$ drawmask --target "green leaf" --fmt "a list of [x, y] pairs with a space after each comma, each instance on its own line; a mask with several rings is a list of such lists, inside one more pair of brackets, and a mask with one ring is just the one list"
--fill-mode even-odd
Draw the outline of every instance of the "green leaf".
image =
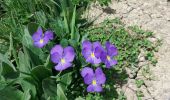
[[31, 99], [30, 90], [28, 89], [29, 90], [25, 91], [23, 95], [21, 100], [30, 100]]
[[61, 88], [60, 84], [57, 84], [57, 100], [67, 100], [67, 99], [62, 88]]
[[43, 80], [42, 85], [42, 86], [45, 96], [46, 99], [50, 97], [50, 100], [55, 100], [55, 99], [57, 95], [57, 85], [56, 81], [49, 78], [47, 78]]
[[74, 40], [78, 42], [79, 42], [80, 37], [79, 30], [77, 27], [76, 30], [74, 33]]
[[22, 99], [23, 95], [23, 92], [20, 91], [14, 88], [10, 87], [7, 87], [2, 90], [0, 90], [0, 99], [3, 100], [24, 100]]
[[[34, 66], [42, 65], [42, 64], [45, 60], [44, 56], [45, 58], [45, 55], [40, 53], [39, 55], [38, 55], [33, 52], [33, 48], [32, 50], [24, 46], [23, 47], [24, 55], [25, 53], [28, 57], [30, 61], [31, 67], [36, 67]], [[42, 53], [43, 53], [43, 52], [42, 51]]]
[[60, 84], [64, 92], [66, 90], [68, 85], [70, 85], [70, 84], [72, 81], [72, 72], [68, 73], [67, 73], [62, 76], [61, 75], [60, 83], [62, 84]]
[[53, 68], [53, 65], [50, 59], [50, 55], [48, 55], [48, 56], [45, 63], [44, 64], [45, 67], [50, 70]]
[[27, 28], [25, 27], [24, 33], [21, 43], [22, 41], [23, 45], [29, 48], [29, 47], [33, 46], [33, 42], [31, 37]]
[[67, 6], [66, 8], [67, 3], [66, 2], [68, 1], [64, 0], [60, 0], [61, 5], [62, 9], [63, 16], [64, 18], [64, 24], [66, 31], [66, 33], [69, 33], [70, 30], [69, 29], [68, 21], [67, 16]]
[[20, 71], [26, 73], [30, 73], [31, 69], [30, 63], [29, 60], [29, 56], [28, 58], [27, 54], [25, 54], [21, 51], [20, 50], [18, 54], [19, 62], [19, 66], [18, 67]]
[[74, 40], [69, 40], [69, 44], [76, 49], [78, 49], [78, 43]]
[[67, 47], [68, 45], [68, 40], [66, 39], [62, 39], [60, 42], [60, 43], [62, 46], [63, 47]]
[[38, 24], [34, 23], [29, 23], [28, 26], [28, 30], [30, 34], [31, 35], [32, 35], [36, 32], [38, 28]]
[[68, 73], [67, 73], [61, 76], [61, 82], [65, 84], [65, 85], [69, 85], [71, 83], [72, 79], [72, 72]]
[[82, 98], [83, 97], [79, 97], [74, 100], [86, 100]]
[[51, 76], [52, 73], [51, 70], [48, 69], [43, 66], [36, 66], [38, 67], [34, 67], [31, 72], [31, 73], [33, 76], [34, 77], [40, 81], [40, 82], [44, 79], [50, 76]]
[[16, 69], [13, 64], [9, 61], [7, 55], [4, 55], [0, 53], [0, 61], [1, 61], [7, 64], [15, 71], [16, 71]]
[[69, 33], [68, 21], [67, 20], [65, 12], [64, 13], [64, 23], [66, 31], [66, 33]]
[[54, 30], [54, 34], [55, 33], [57, 37], [62, 38], [65, 34], [66, 36], [65, 27], [63, 23], [65, 22], [60, 18], [55, 18], [57, 19], [53, 21], [50, 25], [50, 27]]
[[43, 11], [37, 11], [39, 12], [35, 12], [35, 16], [41, 26], [45, 27], [45, 25], [47, 21], [46, 17]]
[[87, 33], [83, 35], [81, 41], [82, 44], [84, 42], [82, 41], [88, 40], [88, 38], [89, 34]]
[[[25, 77], [25, 78], [19, 81], [19, 82], [21, 85], [22, 89], [26, 92], [28, 92], [29, 89], [30, 94], [32, 99], [35, 100], [37, 93], [37, 92], [36, 88], [37, 84], [33, 78], [31, 77]], [[30, 95], [26, 93], [25, 93], [25, 95]], [[22, 100], [24, 100], [23, 98]]]
[[75, 27], [76, 15], [76, 7], [75, 5], [74, 9], [71, 22], [70, 26], [71, 28], [71, 39], [73, 39], [74, 41], [75, 37], [75, 33], [76, 35], [75, 31]]
[[2, 70], [1, 75], [3, 75], [5, 79], [9, 80], [13, 79], [17, 79], [15, 78], [19, 77], [19, 75], [20, 73], [16, 71], [13, 70], [8, 64], [4, 63], [3, 62], [1, 68], [2, 66]]
[[14, 48], [13, 41], [12, 36], [13, 38], [12, 33], [10, 33], [10, 48], [9, 46], [10, 55], [9, 55], [10, 57], [12, 52], [12, 54], [15, 59], [16, 64], [18, 67], [18, 60], [16, 52], [16, 49]]

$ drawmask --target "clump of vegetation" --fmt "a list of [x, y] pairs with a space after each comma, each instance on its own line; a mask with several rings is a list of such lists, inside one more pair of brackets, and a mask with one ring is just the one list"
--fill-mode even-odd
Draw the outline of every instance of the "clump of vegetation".
[[88, 37], [93, 41], [100, 41], [105, 42], [103, 41], [109, 40], [113, 43], [115, 44], [119, 51], [119, 56], [118, 54], [117, 58], [120, 63], [116, 66], [120, 66], [117, 68], [122, 68], [131, 66], [132, 65], [137, 66], [137, 65], [139, 61], [138, 56], [140, 52], [141, 48], [142, 49], [144, 50], [146, 55], [144, 55], [146, 59], [152, 62], [154, 58], [154, 52], [156, 52], [160, 44], [160, 40], [158, 40], [154, 43], [153, 43], [147, 39], [153, 36], [153, 32], [147, 31], [145, 31], [136, 26], [131, 26], [127, 28], [125, 27], [124, 23], [121, 22], [119, 18], [115, 18], [117, 19], [110, 20], [106, 20], [95, 27], [91, 27], [85, 30], [84, 31], [82, 34], [88, 34]]
[[[111, 99], [112, 98], [118, 98], [120, 94], [121, 93], [114, 92], [110, 89], [116, 87], [112, 87], [110, 86], [114, 84], [116, 86], [121, 87], [124, 83], [125, 85], [128, 78], [128, 76], [125, 69], [127, 66], [133, 73], [139, 67], [138, 64], [140, 62], [138, 57], [142, 50], [144, 51], [145, 55], [143, 55], [146, 61], [150, 62], [150, 64], [155, 65], [157, 62], [156, 57], [155, 59], [154, 54], [157, 50], [159, 45], [160, 45], [161, 41], [157, 39], [158, 40], [154, 43], [149, 40], [149, 38], [153, 38], [154, 36], [153, 32], [143, 30], [137, 26], [135, 26], [125, 27], [125, 24], [121, 22], [122, 21], [118, 18], [111, 20], [106, 20], [96, 26], [89, 27], [88, 29], [83, 29], [82, 35], [83, 34], [88, 34], [86, 38], [88, 38], [92, 41], [100, 41], [104, 44], [106, 40], [110, 40], [118, 49], [118, 56], [116, 56], [116, 61], [117, 59], [118, 63], [112, 70], [110, 74], [109, 72], [108, 78], [109, 76], [111, 81], [108, 85], [106, 84], [107, 89], [108, 87], [109, 92], [106, 92], [107, 98]], [[137, 80], [137, 85], [138, 87], [142, 85], [142, 83], [141, 82]], [[125, 100], [123, 99], [122, 99], [120, 100]]]

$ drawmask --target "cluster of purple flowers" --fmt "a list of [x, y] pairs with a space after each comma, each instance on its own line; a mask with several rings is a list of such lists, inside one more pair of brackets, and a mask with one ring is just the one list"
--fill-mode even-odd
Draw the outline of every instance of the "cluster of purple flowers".
[[[102, 47], [100, 43], [101, 42], [96, 42], [92, 43], [89, 41], [84, 41], [82, 44], [82, 54], [86, 60], [86, 62], [88, 62], [92, 64], [100, 64], [102, 61], [106, 66], [106, 68], [110, 68], [118, 63], [117, 62], [117, 61], [112, 58], [118, 54], [118, 51], [116, 47], [109, 42], [106, 42], [105, 47], [105, 48]], [[81, 75], [84, 79], [84, 83], [88, 85], [87, 90], [87, 92], [101, 92], [102, 90], [102, 85], [105, 84], [106, 79], [105, 75], [102, 70], [102, 69], [98, 67], [95, 71], [95, 73], [92, 71], [94, 70], [88, 67], [86, 67], [82, 69], [81, 74]]]
[[[101, 42], [97, 42], [91, 43], [92, 42], [85, 40], [82, 44], [82, 53], [83, 57], [87, 60], [85, 61], [92, 64], [97, 64], [104, 63], [106, 66], [106, 68], [110, 68], [115, 65], [117, 64], [117, 61], [112, 58], [118, 54], [118, 51], [116, 47], [109, 42], [107, 42], [105, 43], [105, 47], [104, 49], [100, 43]], [[55, 69], [58, 71], [62, 71], [72, 66], [72, 63], [75, 57], [75, 52], [73, 48], [74, 47], [69, 46], [64, 48], [60, 45], [56, 45], [51, 49], [50, 53], [51, 57], [51, 61], [55, 64], [56, 64]], [[105, 84], [106, 79], [105, 75], [100, 67], [98, 67], [94, 72], [92, 68], [88, 67], [84, 67], [81, 71], [81, 76], [83, 77], [84, 81], [84, 83], [88, 85], [87, 90], [87, 92], [100, 92], [104, 89], [102, 89], [102, 85]], [[46, 31], [44, 35], [42, 29], [43, 28], [38, 28], [37, 32], [34, 33], [32, 37], [35, 46], [39, 48], [41, 48], [45, 46], [49, 41], [53, 39], [53, 32], [51, 31]]]
[[[51, 56], [51, 61], [56, 64], [55, 68], [57, 71], [61, 71], [66, 69], [72, 66], [72, 61], [74, 60], [75, 54], [74, 49], [70, 46], [69, 46], [65, 48], [64, 48], [60, 45], [55, 45], [51, 50], [50, 54]], [[54, 39], [53, 38], [53, 32], [51, 31], [46, 31], [44, 35], [42, 29], [43, 28], [38, 28], [37, 32], [34, 33], [32, 37], [34, 43], [34, 47], [35, 46], [39, 48], [41, 48], [45, 46], [49, 41], [50, 40]]]
[[92, 43], [89, 41], [84, 41], [82, 44], [82, 53], [84, 57], [86, 60], [86, 62], [88, 62], [92, 64], [98, 64], [102, 62], [106, 65], [106, 68], [112, 68], [110, 67], [118, 63], [117, 62], [117, 61], [112, 58], [118, 54], [117, 48], [109, 42], [107, 41], [105, 45], [105, 48], [102, 47], [100, 43], [101, 42], [96, 42]]

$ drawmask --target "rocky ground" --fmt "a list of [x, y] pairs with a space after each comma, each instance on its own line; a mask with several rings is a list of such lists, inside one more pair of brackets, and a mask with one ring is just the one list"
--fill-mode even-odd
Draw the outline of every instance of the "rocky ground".
[[[111, 4], [107, 8], [103, 8], [95, 4], [92, 5], [89, 11], [90, 15], [89, 18], [92, 18], [97, 16], [100, 15], [98, 19], [94, 23], [97, 24], [108, 18], [112, 19], [116, 17], [122, 18], [123, 22], [129, 26], [130, 25], [137, 25], [142, 27], [142, 29], [149, 30], [153, 31], [155, 34], [155, 38], [162, 39], [162, 44], [158, 52], [158, 53], [155, 54], [158, 60], [158, 62], [156, 66], [155, 67], [151, 66], [149, 66], [149, 70], [151, 74], [152, 78], [151, 80], [146, 79], [141, 73], [142, 69], [145, 69], [145, 67], [141, 68], [138, 73], [136, 78], [134, 79], [129, 79], [128, 83], [123, 87], [123, 89], [126, 95], [128, 100], [137, 100], [136, 94], [137, 88], [135, 84], [135, 79], [141, 79], [141, 77], [144, 81], [144, 85], [139, 90], [143, 92], [144, 96], [141, 100], [170, 100], [170, 2], [167, 1], [169, 0], [119, 0], [119, 2], [114, 0], [112, 0]], [[155, 39], [151, 39], [152, 42]]]

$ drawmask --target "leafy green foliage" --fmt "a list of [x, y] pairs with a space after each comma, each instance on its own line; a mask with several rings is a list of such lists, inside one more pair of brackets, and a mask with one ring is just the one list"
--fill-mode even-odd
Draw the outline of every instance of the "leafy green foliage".
[[[122, 100], [126, 99], [116, 92], [114, 92], [114, 87], [111, 87], [113, 84], [122, 86], [122, 84], [125, 84], [128, 76], [126, 73], [125, 68], [128, 67], [132, 70], [135, 70], [134, 67], [138, 67], [139, 60], [138, 57], [140, 53], [140, 51], [142, 48], [145, 52], [147, 60], [151, 62], [154, 65], [152, 62], [152, 59], [155, 59], [155, 65], [157, 60], [154, 58], [155, 47], [156, 49], [159, 43], [159, 39], [156, 43], [152, 43], [152, 42], [148, 40], [148, 38], [153, 37], [153, 33], [148, 31], [145, 31], [136, 26], [131, 26], [127, 28], [125, 28], [125, 25], [119, 20], [121, 19], [115, 18], [117, 19], [110, 20], [106, 20], [95, 27], [90, 27], [87, 29], [82, 29], [83, 32], [80, 34], [86, 35], [84, 34], [88, 34], [87, 38], [92, 41], [102, 41], [103, 45], [105, 44], [105, 41], [109, 41], [113, 43], [118, 49], [119, 53], [117, 57], [114, 59], [118, 60], [118, 63], [110, 73], [106, 72], [108, 73], [107, 79], [108, 77], [108, 80], [113, 80], [108, 82], [110, 84], [106, 84], [105, 89], [106, 87], [106, 93], [105, 91], [106, 97], [103, 98], [107, 98], [110, 99], [114, 98], [118, 98]], [[143, 86], [143, 81], [141, 80], [137, 80], [136, 83], [139, 88], [142, 84]], [[111, 95], [109, 93], [112, 91]], [[107, 97], [109, 97], [110, 95], [110, 98]]]
[[104, 45], [105, 41], [110, 41], [115, 44], [115, 45], [118, 49], [119, 53], [118, 57], [115, 59], [117, 59], [119, 63], [116, 68], [122, 68], [127, 67], [132, 65], [132, 64], [136, 66], [139, 61], [138, 60], [138, 56], [140, 52], [141, 49], [143, 49], [149, 52], [150, 53], [146, 56], [151, 58], [150, 59], [154, 57], [153, 52], [154, 54], [154, 48], [155, 48], [159, 45], [155, 44], [154, 44], [147, 39], [148, 37], [152, 37], [152, 34], [147, 35], [149, 34], [147, 33], [151, 33], [153, 32], [144, 31], [139, 28], [136, 27], [138, 26], [132, 26], [128, 28], [125, 28], [123, 23], [117, 18], [118, 19], [111, 20], [107, 20], [102, 23], [96, 27], [94, 28], [90, 28], [85, 30], [82, 34], [89, 34], [89, 36], [90, 40], [95, 41], [102, 41]]
[[[22, 92], [14, 88], [10, 87], [6, 88], [5, 88], [1, 90], [0, 91], [0, 96], [2, 100], [22, 100], [22, 98], [24, 95]], [[26, 100], [25, 98], [24, 100]]]
[[44, 79], [42, 83], [43, 89], [45, 96], [46, 99], [50, 97], [51, 100], [55, 100], [57, 97], [56, 98], [57, 92], [57, 85], [55, 84], [57, 84], [55, 80], [51, 80], [50, 78], [45, 78], [47, 79]]

